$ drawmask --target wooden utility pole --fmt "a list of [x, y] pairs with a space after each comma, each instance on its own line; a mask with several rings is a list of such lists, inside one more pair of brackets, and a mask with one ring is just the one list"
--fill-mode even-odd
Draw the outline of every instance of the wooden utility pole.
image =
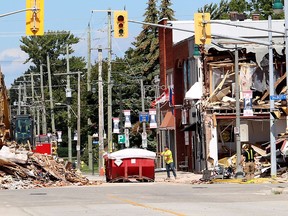
[[102, 69], [102, 49], [100, 46], [98, 49], [98, 98], [99, 104], [98, 117], [99, 125], [98, 129], [99, 135], [99, 174], [101, 174], [101, 170], [103, 170], [104, 165], [103, 161], [104, 143], [104, 116], [103, 97], [103, 88]]
[[47, 52], [47, 64], [48, 78], [49, 86], [50, 106], [51, 123], [51, 133], [56, 133], [55, 124], [54, 109], [53, 98], [52, 83], [51, 78], [50, 61], [49, 55]]
[[[87, 92], [91, 92], [91, 32], [90, 23], [88, 24], [87, 47], [88, 52], [87, 55]], [[88, 162], [89, 170], [92, 170], [94, 165], [93, 162], [93, 158], [92, 141], [92, 137], [89, 133], [88, 135]], [[90, 126], [92, 123], [90, 117], [89, 117], [87, 121]], [[93, 132], [94, 134], [94, 131]]]
[[42, 134], [47, 134], [46, 115], [45, 98], [44, 94], [44, 90], [43, 73], [43, 65], [44, 64], [40, 63], [40, 77], [41, 93], [41, 97], [42, 113]]
[[111, 153], [112, 151], [112, 91], [111, 74], [111, 60], [112, 52], [111, 33], [111, 11], [108, 11], [108, 152]]
[[67, 75], [67, 83], [66, 92], [67, 106], [68, 104], [67, 109], [68, 126], [67, 130], [68, 128], [67, 134], [68, 132], [68, 161], [71, 162], [72, 162], [72, 146], [71, 129], [71, 115], [70, 108], [71, 110], [70, 104], [71, 98], [72, 94], [71, 96], [70, 80], [70, 76], [69, 71], [70, 73], [69, 55], [69, 46], [67, 43], [66, 50], [66, 55], [67, 69], [66, 67]]

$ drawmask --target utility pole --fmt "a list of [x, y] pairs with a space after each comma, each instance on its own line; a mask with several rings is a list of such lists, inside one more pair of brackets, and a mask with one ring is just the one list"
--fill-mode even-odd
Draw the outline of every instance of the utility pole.
[[[34, 84], [34, 76], [33, 72], [30, 73], [31, 86], [31, 90], [32, 110], [33, 120], [34, 124], [36, 122], [35, 111], [36, 106], [35, 105], [35, 99]], [[33, 134], [35, 138], [36, 135], [36, 128], [34, 125]], [[37, 128], [39, 128], [39, 125], [37, 121]]]
[[98, 128], [99, 138], [99, 174], [102, 172], [100, 172], [103, 168], [104, 166], [103, 160], [104, 144], [104, 116], [103, 97], [103, 88], [102, 69], [102, 49], [100, 46], [98, 49], [98, 99], [99, 105], [98, 114], [99, 112], [98, 119], [99, 123]]
[[111, 153], [112, 151], [112, 92], [111, 73], [111, 60], [112, 52], [111, 33], [111, 11], [108, 11], [108, 81], [107, 79], [108, 83], [108, 152]]
[[[142, 140], [142, 147], [146, 149], [147, 147], [147, 140], [146, 125], [146, 121], [147, 120], [143, 121], [143, 125]], [[143, 78], [141, 78], [141, 96], [142, 108], [142, 112], [145, 112], [144, 94], [144, 89]]]
[[40, 63], [40, 77], [41, 93], [41, 97], [42, 113], [42, 132], [43, 134], [47, 134], [46, 116], [45, 99], [44, 95], [44, 91], [43, 74], [43, 65], [44, 64]]
[[[122, 94], [122, 84], [120, 84], [119, 94], [120, 102], [120, 108], [119, 119], [120, 125], [119, 123], [120, 129], [120, 134], [122, 135], [124, 131], [123, 130], [124, 126], [123, 128], [123, 109]], [[121, 149], [125, 148], [124, 147], [124, 144], [121, 144]]]
[[[271, 157], [271, 177], [276, 177], [277, 173], [276, 151], [276, 147], [275, 130], [274, 118], [272, 114], [271, 113], [274, 109], [274, 100], [270, 100], [270, 137]], [[274, 86], [274, 75], [273, 56], [273, 51], [272, 34], [271, 29], [272, 31], [272, 22], [270, 14], [268, 17], [268, 28], [270, 31], [268, 32], [268, 36], [270, 45], [268, 46], [269, 64], [269, 96], [274, 95], [275, 91]], [[287, 70], [286, 72], [286, 77], [287, 75]], [[286, 64], [287, 66], [287, 61]]]
[[77, 169], [80, 170], [81, 161], [80, 160], [80, 154], [81, 134], [81, 116], [81, 100], [80, 96], [81, 88], [81, 82], [80, 84], [81, 78], [81, 73], [82, 72], [78, 71], [78, 94], [77, 99], [78, 97], [77, 108], [77, 144], [76, 148], [77, 152]]
[[22, 87], [21, 82], [18, 86], [18, 104], [17, 115], [20, 115], [21, 113], [21, 89]]
[[54, 108], [53, 100], [52, 83], [51, 78], [50, 61], [49, 55], [47, 52], [47, 64], [48, 76], [49, 88], [50, 102], [50, 106], [51, 122], [51, 127], [52, 133], [56, 133], [55, 125]]
[[27, 101], [27, 92], [26, 79], [24, 75], [23, 90], [23, 98], [24, 112], [25, 116], [27, 113], [27, 107], [26, 109]]
[[[160, 145], [158, 144], [162, 143], [160, 141], [161, 139], [159, 127], [160, 127], [160, 105], [158, 102], [156, 105], [156, 113], [157, 129], [156, 128], [157, 139], [156, 152], [161, 152], [161, 150], [162, 150]], [[159, 86], [160, 80], [158, 75], [154, 77], [155, 89], [155, 98], [156, 100], [159, 96], [160, 95], [159, 90]], [[161, 167], [161, 160], [157, 160], [157, 165], [156, 163], [157, 167], [155, 168]]]
[[88, 30], [87, 47], [88, 52], [87, 55], [87, 90], [88, 92], [91, 91], [91, 33], [90, 22], [88, 25]]
[[68, 103], [67, 110], [68, 126], [67, 130], [68, 128], [67, 134], [68, 132], [68, 161], [71, 162], [72, 162], [72, 146], [71, 129], [71, 114], [70, 109], [71, 95], [70, 81], [70, 77], [69, 72], [70, 72], [69, 55], [69, 47], [67, 43], [66, 50], [66, 55], [67, 69], [66, 67], [67, 75], [67, 82], [66, 93], [67, 105]]
[[[87, 47], [88, 52], [87, 55], [87, 92], [91, 92], [91, 35], [90, 22], [88, 25], [88, 30]], [[89, 133], [88, 135], [88, 162], [89, 170], [92, 170], [94, 165], [93, 162], [93, 158], [92, 141], [92, 137]], [[90, 118], [88, 118], [88, 125], [91, 125], [92, 123]], [[94, 134], [94, 131], [93, 132]]]
[[240, 98], [239, 73], [239, 57], [238, 48], [236, 44], [235, 47], [235, 89], [236, 107], [236, 127], [234, 131], [236, 138], [235, 137], [236, 143], [236, 147], [237, 163], [236, 172], [240, 173], [242, 171], [242, 167], [240, 166], [241, 156], [241, 150], [240, 131], [240, 104], [239, 100]]

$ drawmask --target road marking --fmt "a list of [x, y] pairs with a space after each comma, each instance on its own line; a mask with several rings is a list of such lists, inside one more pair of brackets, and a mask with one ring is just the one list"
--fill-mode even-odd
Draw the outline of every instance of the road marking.
[[124, 199], [114, 196], [109, 196], [112, 198], [123, 202], [128, 203], [132, 205], [145, 208], [154, 210], [155, 211], [163, 212], [178, 216], [186, 216], [185, 214], [179, 213], [172, 211], [164, 209], [154, 207], [135, 202], [130, 200]]

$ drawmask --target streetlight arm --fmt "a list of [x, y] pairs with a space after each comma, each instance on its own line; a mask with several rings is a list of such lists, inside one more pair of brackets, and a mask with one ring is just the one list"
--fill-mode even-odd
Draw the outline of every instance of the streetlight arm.
[[74, 114], [77, 119], [78, 117], [78, 116], [72, 108], [71, 105], [70, 105], [63, 103], [56, 102], [55, 105], [56, 106], [65, 106], [69, 107], [73, 114]]

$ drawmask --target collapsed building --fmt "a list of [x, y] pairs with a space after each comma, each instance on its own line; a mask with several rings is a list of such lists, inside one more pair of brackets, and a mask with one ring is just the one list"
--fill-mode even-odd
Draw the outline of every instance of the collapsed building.
[[[270, 119], [271, 103], [275, 106], [272, 112], [274, 116], [273, 125], [273, 132], [276, 137], [277, 163], [286, 166], [285, 156], [287, 156], [285, 132], [287, 126], [286, 119], [286, 99], [270, 100], [269, 85], [273, 85], [275, 95], [286, 95], [286, 75], [284, 33], [284, 20], [271, 20], [272, 25], [273, 63], [273, 81], [269, 80], [269, 65], [268, 46], [256, 42], [259, 41], [269, 42], [267, 20], [246, 20], [242, 21], [220, 20], [211, 23], [212, 43], [199, 46], [195, 44], [194, 33], [182, 31], [178, 29], [194, 30], [194, 21], [170, 21], [163, 19], [160, 24], [172, 26], [177, 29], [159, 28], [160, 60], [160, 84], [169, 89], [173, 88], [173, 104], [167, 105], [163, 104], [159, 111], [161, 122], [160, 130], [161, 130], [160, 148], [167, 142], [172, 148], [178, 169], [184, 169], [195, 172], [201, 172], [205, 169], [212, 169], [223, 162], [223, 159], [234, 157], [237, 151], [235, 132], [240, 134], [240, 143], [250, 143], [256, 151], [262, 156], [266, 167], [270, 165], [270, 131], [272, 131]], [[165, 122], [169, 113], [173, 113], [173, 127], [165, 127]], [[236, 128], [236, 108], [238, 102], [240, 109], [240, 128]], [[232, 38], [245, 38], [254, 42], [238, 41]], [[236, 100], [236, 87], [239, 87], [240, 99]], [[239, 69], [238, 83], [236, 83], [235, 74]], [[224, 37], [217, 37], [212, 35], [224, 35]], [[231, 165], [235, 167], [235, 160]], [[238, 64], [238, 70], [234, 68]]]

